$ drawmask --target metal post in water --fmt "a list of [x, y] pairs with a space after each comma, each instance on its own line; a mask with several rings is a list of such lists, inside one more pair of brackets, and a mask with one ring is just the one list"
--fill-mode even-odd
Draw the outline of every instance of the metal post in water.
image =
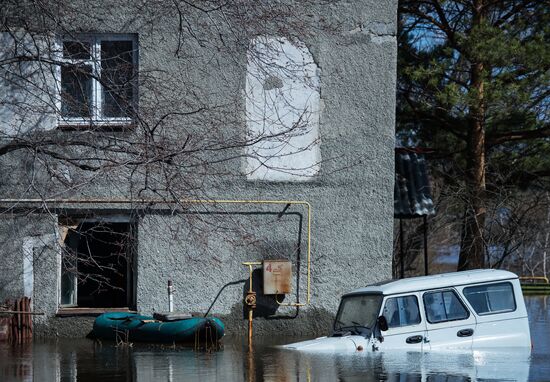
[[428, 260], [428, 239], [427, 237], [428, 233], [427, 222], [427, 216], [425, 215], [423, 216], [424, 230], [424, 258], [424, 265], [425, 275], [429, 275]]
[[253, 321], [253, 312], [256, 307], [256, 293], [253, 289], [253, 265], [261, 265], [261, 262], [243, 262], [242, 264], [249, 268], [249, 289], [244, 299], [244, 303], [248, 309], [248, 341], [249, 351], [253, 350], [252, 349]]
[[249, 350], [251, 350], [253, 341], [252, 339], [253, 329], [253, 309], [251, 308], [249, 308], [248, 315], [248, 344]]
[[173, 312], [173, 295], [174, 289], [173, 285], [172, 280], [168, 280], [168, 289], [167, 287], [168, 293], [168, 300], [169, 304], [168, 310], [169, 312]]
[[400, 274], [399, 278], [401, 279], [404, 278], [404, 258], [405, 260], [404, 251], [404, 235], [403, 224], [402, 219], [399, 219], [400, 237]]

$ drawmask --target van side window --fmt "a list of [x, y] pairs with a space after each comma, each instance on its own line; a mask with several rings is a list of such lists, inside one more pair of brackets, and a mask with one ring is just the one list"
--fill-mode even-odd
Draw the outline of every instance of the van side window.
[[469, 317], [469, 312], [453, 291], [449, 290], [445, 291], [429, 292], [423, 294], [423, 299], [428, 322], [433, 323], [465, 319]]
[[494, 284], [484, 285], [463, 288], [463, 294], [476, 312], [479, 315], [509, 312], [516, 310], [516, 305], [513, 290], [511, 283], [506, 282]]
[[418, 303], [416, 296], [402, 296], [387, 299], [383, 310], [383, 314], [388, 323], [388, 328], [392, 328], [418, 324], [421, 322]]

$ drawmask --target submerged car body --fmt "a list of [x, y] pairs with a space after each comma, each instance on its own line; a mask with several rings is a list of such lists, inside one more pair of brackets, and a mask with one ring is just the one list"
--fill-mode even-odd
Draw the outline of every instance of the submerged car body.
[[479, 350], [489, 348], [532, 348], [526, 309], [518, 277], [511, 272], [499, 270], [474, 270], [382, 282], [352, 291], [342, 297], [331, 336], [285, 345], [286, 349], [321, 352], [380, 351], [395, 349], [409, 351], [453, 350]]

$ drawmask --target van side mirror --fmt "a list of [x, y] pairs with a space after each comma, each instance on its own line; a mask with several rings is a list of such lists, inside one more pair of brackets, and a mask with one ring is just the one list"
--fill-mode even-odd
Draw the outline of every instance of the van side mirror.
[[381, 331], [387, 331], [388, 329], [388, 324], [386, 319], [385, 316], [379, 316], [377, 320], [377, 322], [378, 326]]

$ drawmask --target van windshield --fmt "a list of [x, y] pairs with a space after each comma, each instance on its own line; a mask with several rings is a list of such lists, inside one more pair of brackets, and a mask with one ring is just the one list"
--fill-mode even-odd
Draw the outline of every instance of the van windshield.
[[341, 301], [337, 316], [334, 325], [334, 330], [339, 331], [353, 329], [357, 332], [361, 329], [372, 329], [376, 322], [380, 309], [383, 296], [379, 294], [365, 294], [359, 295], [344, 296]]

